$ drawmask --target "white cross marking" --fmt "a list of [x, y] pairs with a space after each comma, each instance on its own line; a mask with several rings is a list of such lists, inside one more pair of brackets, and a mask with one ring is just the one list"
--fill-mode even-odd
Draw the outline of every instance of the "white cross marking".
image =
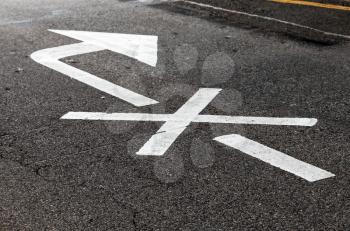
[[206, 88], [201, 89], [182, 106], [178, 111], [174, 113], [174, 116], [178, 116], [184, 118], [180, 121], [168, 121], [158, 130], [156, 134], [152, 136], [148, 142], [136, 153], [139, 155], [154, 155], [159, 156], [163, 155], [177, 138], [186, 128], [193, 120], [215, 97], [222, 89]]
[[[263, 125], [309, 126], [313, 126], [317, 123], [317, 119], [311, 118], [286, 118], [264, 117], [225, 116], [219, 115], [198, 115], [215, 97], [222, 90], [214, 88], [202, 88], [183, 105], [178, 111], [173, 114], [158, 114], [136, 113], [107, 113], [85, 112], [69, 112], [60, 119], [76, 120], [74, 119], [85, 120], [108, 120], [131, 121], [162, 121], [166, 123], [149, 139], [137, 153], [139, 155], [145, 155], [162, 156], [176, 140], [191, 122], [204, 123], [246, 124]], [[248, 139], [239, 135], [234, 134], [225, 136], [217, 137], [214, 140], [239, 150], [246, 154], [289, 172], [311, 182], [327, 178], [334, 176], [334, 174], [289, 156], [283, 153]]]

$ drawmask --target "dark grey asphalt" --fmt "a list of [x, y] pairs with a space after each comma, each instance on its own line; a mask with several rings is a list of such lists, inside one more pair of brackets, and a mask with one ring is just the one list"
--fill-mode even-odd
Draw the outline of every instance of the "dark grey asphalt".
[[[132, 1], [121, 2], [106, 0], [77, 1], [59, 0], [2, 0], [0, 4], [0, 98], [0, 230], [350, 230], [350, 224], [350, 138], [350, 95], [349, 91], [350, 51], [348, 42], [325, 46], [321, 44], [295, 39], [272, 33], [264, 33], [209, 21], [189, 14], [185, 15]], [[158, 123], [141, 123], [74, 121], [58, 120], [61, 116], [70, 111], [133, 111], [174, 112], [200, 87], [219, 87], [224, 89], [218, 97], [203, 113], [254, 116], [307, 117], [319, 118], [319, 123], [314, 127], [308, 128], [257, 126], [192, 125], [176, 142], [164, 157], [138, 158], [133, 154], [160, 127]], [[65, 62], [160, 101], [160, 106], [138, 109], [38, 64], [28, 57], [33, 51], [77, 42], [46, 30], [59, 29], [159, 35], [159, 61], [155, 69], [120, 55], [106, 51], [73, 57]], [[215, 136], [238, 133], [333, 173], [336, 177], [311, 183], [212, 141]], [[225, 79], [225, 73], [234, 70], [231, 76]]]
[[[327, 32], [345, 35], [350, 35], [350, 22], [349, 24], [350, 11], [321, 8], [322, 7], [305, 6], [293, 4], [285, 4], [273, 2], [265, 0], [224, 0], [220, 1], [210, 0], [195, 0], [191, 2], [210, 5], [226, 9], [272, 18], [298, 24], [304, 26]], [[327, 35], [314, 31], [301, 29], [300, 27], [290, 26], [277, 22], [271, 22], [250, 17], [244, 15], [213, 10], [209, 12], [204, 8], [180, 1], [172, 4], [172, 9], [184, 12], [188, 11], [192, 14], [191, 9], [195, 10], [196, 15], [212, 20], [214, 19], [221, 22], [254, 30], [261, 33], [274, 32], [282, 35], [286, 35], [292, 38], [302, 39], [325, 44], [343, 43], [343, 39], [336, 36]], [[335, 4], [339, 5], [350, 6], [350, 2], [342, 0], [326, 0], [322, 1], [313, 1], [325, 4]]]

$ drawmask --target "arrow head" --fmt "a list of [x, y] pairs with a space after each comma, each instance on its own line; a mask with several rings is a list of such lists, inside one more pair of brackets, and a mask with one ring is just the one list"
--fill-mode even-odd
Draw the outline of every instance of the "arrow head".
[[157, 60], [157, 48], [158, 38], [157, 36], [145, 35], [123, 34], [117, 33], [91, 32], [82, 31], [64, 30], [49, 30], [49, 31], [79, 40], [88, 43], [98, 46], [104, 49], [116, 52], [138, 60], [138, 61], [142, 62], [151, 66], [156, 66]]

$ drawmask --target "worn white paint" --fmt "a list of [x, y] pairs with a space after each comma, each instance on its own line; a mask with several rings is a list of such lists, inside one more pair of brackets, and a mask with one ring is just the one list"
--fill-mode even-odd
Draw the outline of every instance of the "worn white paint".
[[[236, 124], [259, 125], [267, 125], [290, 126], [305, 126], [309, 127], [313, 126], [317, 123], [317, 119], [311, 118], [289, 118], [267, 117], [255, 117], [233, 116], [211, 115], [198, 115], [193, 118], [192, 122], [199, 123], [207, 123], [230, 124]], [[142, 121], [165, 122], [171, 121], [178, 122], [183, 122], [185, 117], [181, 115], [169, 114], [159, 114], [137, 113], [114, 113], [92, 112], [70, 112], [66, 114], [60, 119], [73, 120], [90, 120], [113, 121]]]
[[324, 179], [335, 176], [335, 175], [329, 172], [304, 162], [296, 159], [283, 153], [268, 147], [237, 134], [227, 135], [218, 137], [213, 140], [215, 140], [226, 145], [239, 150], [244, 153], [263, 161], [281, 169], [285, 171], [289, 172], [302, 178], [310, 182], [312, 182]]
[[[160, 156], [164, 154], [191, 122], [198, 123], [217, 123], [234, 124], [299, 126], [313, 126], [317, 123], [317, 119], [311, 118], [286, 118], [264, 117], [225, 116], [217, 115], [198, 115], [212, 100], [219, 93], [220, 89], [200, 89], [197, 93], [174, 114], [159, 114], [137, 113], [110, 113], [88, 112], [70, 112], [64, 115], [61, 119], [72, 120], [90, 120], [113, 121], [137, 121], [166, 122], [147, 142], [137, 153], [139, 155], [147, 155]], [[216, 141], [237, 149], [249, 155], [301, 177], [309, 181], [315, 181], [334, 176], [333, 174], [321, 169], [291, 157], [283, 153], [238, 135], [228, 135], [215, 138]]]
[[154, 67], [156, 66], [157, 60], [157, 50], [158, 36], [148, 35], [125, 34], [119, 33], [92, 32], [81, 31], [64, 30], [48, 30], [55, 33], [56, 33], [79, 40], [91, 45], [97, 46], [105, 50], [109, 50], [117, 53], [122, 54]]
[[[64, 63], [58, 60], [66, 57], [100, 51], [107, 49], [124, 55], [133, 58], [151, 66], [155, 66], [157, 62], [157, 36], [151, 36], [103, 33], [93, 32], [52, 30], [50, 31], [83, 41], [79, 43], [41, 50], [36, 52], [31, 55], [32, 59], [41, 64], [77, 80], [90, 86], [126, 101], [136, 106], [142, 106], [156, 104], [158, 102], [93, 75]], [[145, 144], [137, 153], [139, 155], [151, 155], [160, 156], [164, 154], [176, 140], [192, 122], [205, 123], [242, 124], [267, 125], [304, 126], [313, 126], [317, 123], [317, 119], [311, 118], [286, 118], [264, 117], [228, 116], [218, 115], [198, 115], [219, 93], [222, 89], [210, 88], [202, 88], [183, 105], [178, 111], [173, 114], [122, 113], [69, 112], [60, 119], [102, 120], [145, 121], [165, 122], [157, 132]], [[254, 141], [248, 139], [239, 135], [228, 135], [215, 138], [215, 140], [219, 142], [239, 150], [249, 155], [289, 172], [301, 177], [311, 182], [327, 178], [334, 176], [334, 174], [321, 169], [301, 161]]]
[[[143, 146], [136, 154], [143, 155], [162, 156], [171, 146], [176, 140], [192, 122], [205, 123], [245, 124], [258, 125], [274, 125], [297, 126], [313, 126], [317, 123], [317, 119], [311, 118], [285, 118], [263, 117], [226, 116], [218, 115], [198, 115], [219, 93], [222, 89], [210, 88], [203, 88], [198, 90], [196, 94], [191, 97], [178, 111], [173, 114], [159, 114], [137, 113], [107, 113], [85, 112], [69, 112], [60, 119], [78, 120], [106, 120], [129, 121], [143, 121], [166, 122]], [[316, 167], [312, 168], [307, 164], [293, 159], [284, 154], [252, 141], [240, 136], [231, 135], [215, 138], [220, 142], [236, 148], [250, 155], [254, 155], [254, 151], [260, 151], [261, 156], [255, 154], [255, 157], [260, 158], [265, 161], [273, 164], [283, 169], [289, 169], [283, 167], [290, 164], [290, 160], [294, 160], [295, 165], [304, 166], [303, 172], [314, 171], [310, 173], [311, 177], [305, 179], [311, 180], [317, 178], [312, 174], [318, 174], [322, 176], [322, 171], [317, 171]], [[250, 142], [247, 146], [252, 146], [251, 148], [237, 145], [236, 140]], [[264, 157], [271, 152], [273, 161], [276, 156], [276, 162], [270, 161]], [[305, 176], [294, 171], [296, 175]]]
[[151, 137], [147, 142], [137, 153], [139, 155], [152, 155], [159, 156], [163, 155], [174, 142], [177, 138], [186, 128], [192, 121], [216, 96], [222, 89], [208, 88], [202, 88], [183, 105], [178, 111], [174, 113], [174, 116], [182, 119], [178, 121], [168, 121], [158, 130], [156, 134]]
[[51, 30], [53, 32], [58, 33], [84, 42], [46, 49], [35, 52], [31, 55], [32, 59], [41, 64], [97, 89], [116, 97], [136, 106], [144, 106], [158, 103], [157, 101], [141, 95], [84, 71], [71, 66], [60, 61], [59, 60], [63, 58], [78, 55], [105, 50], [110, 50], [138, 60], [148, 65], [155, 66], [157, 61], [157, 36], [120, 34], [77, 31]]

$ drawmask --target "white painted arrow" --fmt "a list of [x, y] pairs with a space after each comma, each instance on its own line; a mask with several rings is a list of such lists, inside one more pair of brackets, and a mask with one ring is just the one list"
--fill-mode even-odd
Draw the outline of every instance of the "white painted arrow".
[[157, 46], [158, 36], [143, 35], [137, 35], [113, 33], [89, 32], [81, 31], [59, 30], [50, 30], [50, 31], [82, 41], [82, 42], [74, 44], [51, 48], [46, 49], [35, 52], [30, 57], [35, 61], [43, 65], [59, 72], [88, 85], [125, 101], [136, 106], [143, 106], [157, 104], [158, 102], [154, 100], [117, 85], [108, 81], [59, 61], [60, 59], [71, 56], [106, 50], [110, 50], [135, 59], [151, 66], [155, 66], [157, 62]]

